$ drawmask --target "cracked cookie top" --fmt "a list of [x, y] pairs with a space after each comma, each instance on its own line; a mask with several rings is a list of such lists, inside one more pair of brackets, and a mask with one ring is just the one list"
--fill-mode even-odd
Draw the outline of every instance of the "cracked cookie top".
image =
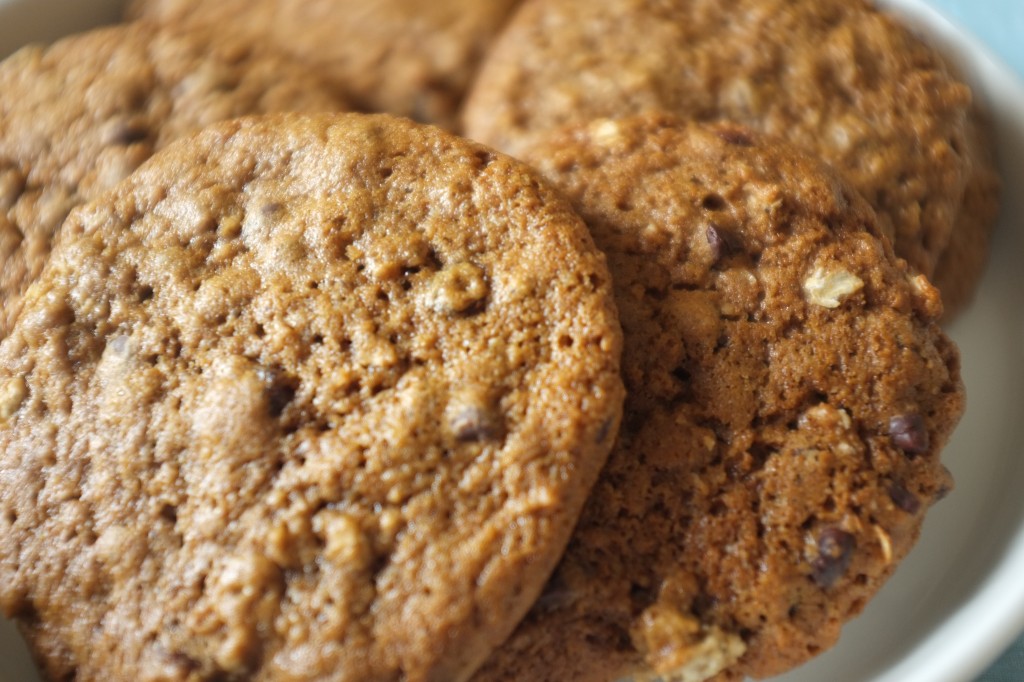
[[51, 46], [34, 45], [25, 48], [0, 63], [0, 335], [1, 340], [13, 324], [23, 295], [44, 265], [61, 224], [70, 210], [116, 184], [164, 145], [211, 123], [240, 115], [287, 111], [342, 110], [347, 105], [333, 90], [290, 58], [207, 31], [176, 32], [139, 23], [100, 29], [60, 40]]
[[217, 679], [464, 680], [528, 609], [554, 566], [616, 434], [623, 396], [618, 360], [621, 341], [605, 260], [569, 204], [521, 163], [427, 126], [387, 116], [271, 116], [226, 122], [164, 149], [114, 189], [70, 214], [61, 244], [26, 299], [24, 311], [0, 351], [0, 605], [19, 622], [48, 672], [56, 678]]
[[[949, 71], [938, 53], [893, 19], [863, 0], [614, 0], [598, 3], [587, 0], [528, 0], [503, 31], [480, 70], [463, 111], [466, 135], [515, 155], [536, 136], [563, 124], [661, 110], [701, 121], [728, 120], [780, 137], [833, 164], [878, 212], [879, 225], [894, 242], [897, 254], [931, 279], [950, 241], [972, 167], [971, 140], [967, 129], [971, 103], [970, 89]], [[969, 227], [972, 233], [983, 233], [990, 226]]]
[[251, 42], [271, 45], [320, 71], [347, 92], [360, 110], [392, 113], [451, 128], [455, 126], [457, 110], [483, 55], [520, 0], [373, 0], [218, 0], [131, 0], [126, 15], [131, 19], [142, 17], [178, 27], [213, 26], [219, 30]]
[[870, 208], [832, 169], [790, 147], [729, 123], [705, 127], [663, 114], [571, 126], [536, 143], [523, 155], [569, 197], [609, 259], [624, 332], [623, 372], [627, 394], [620, 437], [590, 497], [559, 568], [527, 618], [477, 675], [475, 680], [662, 679], [687, 681], [759, 678], [782, 673], [835, 643], [843, 623], [860, 611], [914, 544], [926, 511], [952, 484], [938, 456], [964, 409], [957, 350], [936, 324], [942, 309], [935, 288], [894, 256]]

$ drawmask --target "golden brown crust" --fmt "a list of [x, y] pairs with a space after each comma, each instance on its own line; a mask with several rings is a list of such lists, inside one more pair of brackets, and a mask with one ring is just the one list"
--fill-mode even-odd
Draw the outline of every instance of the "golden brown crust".
[[463, 680], [510, 630], [542, 589], [614, 438], [621, 408], [620, 337], [605, 260], [568, 204], [524, 165], [441, 131], [392, 117], [353, 115], [243, 119], [214, 126], [159, 153], [112, 191], [71, 213], [62, 242], [26, 299], [24, 311], [0, 352], [0, 607], [21, 621], [52, 675], [80, 679]]
[[348, 91], [357, 105], [367, 110], [404, 115], [425, 122], [454, 127], [457, 108], [483, 54], [518, 0], [373, 0], [218, 0], [136, 0], [129, 4], [128, 17], [148, 17], [177, 26], [213, 25], [251, 41], [268, 42], [316, 67]]
[[833, 163], [879, 213], [882, 228], [893, 237], [897, 253], [930, 278], [949, 240], [969, 172], [965, 123], [971, 100], [969, 89], [949, 74], [939, 55], [898, 24], [861, 0], [748, 0], [726, 3], [715, 0], [528, 0], [510, 22], [482, 66], [463, 111], [465, 132], [471, 137], [516, 154], [536, 135], [564, 123], [661, 109], [697, 120], [728, 119], [783, 138]]
[[213, 122], [246, 114], [280, 111], [311, 111], [344, 109], [346, 104], [325, 84], [288, 57], [263, 52], [219, 35], [201, 31], [178, 33], [138, 24], [101, 29], [64, 39], [51, 46], [29, 46], [0, 63], [0, 301], [0, 340], [16, 318], [22, 296], [44, 265], [59, 227], [69, 210], [113, 186], [157, 150], [173, 140]]
[[612, 680], [655, 673], [677, 680], [736, 679], [777, 675], [834, 644], [842, 624], [861, 609], [916, 541], [925, 511], [951, 484], [938, 456], [964, 408], [957, 350], [936, 325], [941, 308], [936, 289], [894, 256], [870, 208], [827, 166], [732, 124], [706, 128], [658, 115], [577, 125], [539, 142], [523, 154], [569, 196], [609, 259], [625, 336], [623, 367], [627, 396], [620, 438], [588, 501], [565, 556], [542, 596], [513, 636], [487, 663], [474, 680]]

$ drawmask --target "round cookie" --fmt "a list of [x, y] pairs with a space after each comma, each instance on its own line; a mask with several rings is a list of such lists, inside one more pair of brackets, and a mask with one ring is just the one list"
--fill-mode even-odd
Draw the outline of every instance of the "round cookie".
[[47, 673], [56, 679], [464, 680], [530, 607], [556, 563], [617, 431], [623, 393], [618, 361], [621, 339], [605, 260], [566, 201], [523, 164], [437, 129], [385, 116], [284, 114], [222, 123], [162, 150], [117, 187], [69, 215], [62, 238], [0, 352], [0, 607], [21, 625]]
[[971, 101], [970, 90], [951, 75], [937, 53], [891, 19], [861, 0], [744, 0], [727, 4], [714, 0], [528, 0], [511, 21], [484, 62], [462, 113], [467, 136], [516, 154], [538, 134], [562, 124], [660, 109], [699, 120], [727, 119], [785, 139], [832, 163], [878, 212], [882, 229], [894, 239], [896, 252], [929, 278], [948, 243], [970, 170], [965, 127]]
[[43, 267], [60, 224], [71, 209], [114, 185], [161, 147], [212, 122], [246, 114], [280, 111], [312, 111], [344, 109], [346, 104], [320, 80], [290, 58], [256, 50], [250, 45], [206, 31], [175, 32], [138, 24], [106, 28], [64, 39], [51, 46], [28, 46], [0, 63], [0, 334], [1, 340], [14, 322], [22, 295]]
[[843, 623], [860, 611], [916, 541], [925, 512], [952, 484], [938, 456], [963, 411], [964, 399], [957, 351], [935, 322], [942, 309], [936, 289], [894, 256], [869, 206], [823, 163], [728, 123], [703, 127], [667, 117], [650, 116], [582, 125], [539, 142], [524, 155], [569, 196], [608, 258], [624, 332], [623, 371], [627, 393], [619, 439], [586, 505], [562, 562], [527, 618], [473, 680], [663, 679], [692, 681], [771, 677], [833, 645]]
[[369, 111], [387, 112], [454, 128], [457, 108], [482, 56], [518, 0], [374, 0], [223, 0], [214, 3], [201, 0], [132, 0], [126, 13], [130, 18], [145, 17], [177, 25], [216, 25], [223, 31], [253, 41], [266, 42], [292, 54], [323, 71], [349, 93], [357, 105]]
[[1002, 183], [993, 158], [991, 139], [987, 133], [989, 121], [979, 112], [975, 112], [968, 129], [969, 148], [972, 159], [972, 170], [966, 185], [961, 209], [957, 217], [949, 243], [936, 266], [933, 281], [942, 294], [944, 309], [943, 321], [951, 321], [971, 303], [988, 263], [992, 234], [999, 211], [999, 200]]

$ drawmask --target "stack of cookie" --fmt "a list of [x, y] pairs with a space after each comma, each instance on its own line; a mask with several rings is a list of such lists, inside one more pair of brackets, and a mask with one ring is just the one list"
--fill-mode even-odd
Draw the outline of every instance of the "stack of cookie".
[[927, 510], [953, 486], [939, 456], [964, 408], [957, 350], [939, 324], [967, 304], [983, 269], [998, 187], [984, 128], [966, 88], [933, 51], [892, 19], [859, 1], [549, 0], [432, 3], [134, 0], [125, 24], [19, 52], [0, 66], [0, 609], [17, 620], [43, 671], [53, 679], [618, 680], [729, 681], [780, 674], [828, 648], [912, 549]]

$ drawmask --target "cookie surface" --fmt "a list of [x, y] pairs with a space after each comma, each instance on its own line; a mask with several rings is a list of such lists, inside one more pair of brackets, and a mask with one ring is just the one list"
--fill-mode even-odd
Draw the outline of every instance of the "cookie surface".
[[526, 166], [433, 128], [390, 117], [281, 115], [221, 123], [158, 153], [116, 188], [71, 213], [54, 253], [0, 352], [0, 607], [19, 622], [48, 673], [56, 679], [223, 679], [458, 680], [466, 677], [527, 611], [556, 562], [617, 430], [623, 392], [617, 364], [621, 340], [605, 262], [576, 213]]
[[976, 112], [968, 126], [969, 154], [973, 165], [965, 189], [961, 208], [948, 244], [937, 264], [933, 279], [942, 294], [944, 309], [944, 321], [950, 321], [969, 306], [974, 297], [988, 263], [992, 236], [999, 210], [1002, 183], [994, 158], [988, 120], [981, 112]]
[[926, 510], [951, 484], [938, 456], [964, 408], [957, 350], [934, 321], [942, 311], [937, 292], [922, 275], [911, 275], [880, 235], [874, 214], [827, 166], [730, 124], [704, 128], [662, 116], [598, 122], [557, 133], [524, 154], [571, 199], [608, 257], [624, 332], [623, 370], [627, 396], [619, 439], [590, 497], [562, 562], [530, 614], [474, 680], [613, 680], [657, 674], [668, 680], [735, 680], [779, 674], [834, 644], [843, 623], [859, 612], [915, 542]]
[[128, 17], [146, 17], [173, 24], [218, 26], [223, 32], [272, 44], [321, 69], [349, 92], [357, 105], [369, 111], [387, 112], [449, 127], [454, 126], [455, 113], [480, 58], [518, 0], [435, 0], [427, 3], [416, 0], [332, 0], [223, 0], [214, 3], [197, 0], [136, 0], [129, 5]]
[[969, 172], [965, 123], [971, 100], [969, 89], [950, 75], [937, 54], [896, 23], [861, 0], [743, 0], [735, 4], [707, 0], [614, 0], [597, 4], [583, 0], [529, 0], [513, 18], [484, 62], [464, 109], [465, 132], [473, 138], [516, 154], [534, 135], [565, 123], [660, 109], [699, 120], [728, 119], [786, 139], [834, 164], [879, 213], [883, 229], [894, 238], [897, 253], [930, 278], [949, 241]]
[[43, 267], [61, 222], [71, 209], [113, 186], [157, 150], [173, 140], [213, 122], [250, 113], [333, 110], [345, 108], [345, 103], [322, 82], [287, 57], [260, 52], [245, 44], [203, 31], [180, 33], [137, 25], [101, 29], [62, 40], [51, 46], [30, 46], [0, 63], [0, 299], [0, 340], [4, 337], [16, 317], [22, 295]]

